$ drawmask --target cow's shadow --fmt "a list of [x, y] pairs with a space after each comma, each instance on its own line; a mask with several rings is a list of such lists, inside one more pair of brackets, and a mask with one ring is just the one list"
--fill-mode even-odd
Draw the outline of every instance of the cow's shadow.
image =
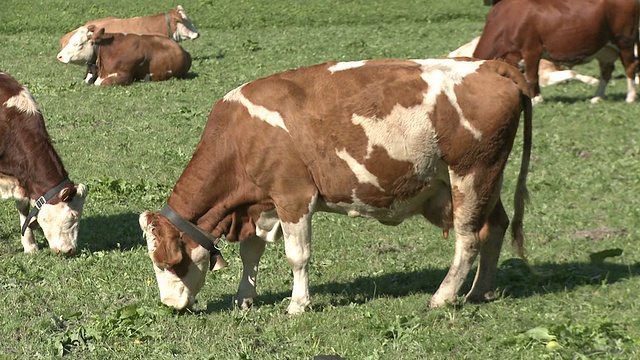
[[[611, 284], [640, 275], [640, 263], [626, 264], [579, 262], [557, 263], [542, 263], [529, 267], [521, 259], [513, 258], [501, 262], [496, 281], [499, 293], [505, 298], [525, 298], [541, 294], [570, 291], [581, 286], [606, 283]], [[425, 269], [416, 271], [387, 273], [377, 276], [365, 276], [349, 282], [331, 282], [309, 286], [311, 294], [323, 294], [334, 295], [329, 302], [314, 303], [312, 311], [320, 311], [329, 306], [345, 306], [351, 304], [364, 304], [378, 297], [397, 298], [415, 294], [434, 294], [449, 269]], [[259, 288], [256, 306], [277, 304], [291, 296], [290, 289], [280, 292], [260, 293]], [[209, 313], [224, 311], [230, 308], [232, 294], [224, 294], [220, 300], [207, 302], [204, 312]], [[465, 292], [469, 290], [476, 269], [473, 268], [461, 291]]]
[[139, 213], [124, 213], [104, 216], [98, 215], [82, 218], [79, 230], [78, 241], [78, 249], [86, 249], [92, 252], [100, 251], [121, 250], [129, 250], [146, 245], [141, 232], [138, 221]]

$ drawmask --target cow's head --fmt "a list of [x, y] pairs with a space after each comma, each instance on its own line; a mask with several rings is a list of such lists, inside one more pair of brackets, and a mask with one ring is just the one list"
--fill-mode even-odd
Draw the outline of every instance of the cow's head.
[[87, 186], [83, 184], [76, 185], [64, 188], [53, 198], [47, 203], [42, 206], [37, 216], [37, 222], [42, 229], [51, 249], [57, 253], [61, 252], [70, 254], [76, 251], [79, 225], [85, 199], [88, 192]]
[[175, 10], [171, 12], [171, 22], [175, 24], [176, 29], [172, 36], [174, 41], [179, 42], [183, 40], [193, 40], [198, 38], [200, 34], [197, 29], [190, 20], [187, 15], [182, 6], [178, 5]]
[[77, 29], [76, 33], [70, 38], [66, 46], [58, 53], [57, 58], [60, 62], [80, 65], [84, 65], [94, 60], [97, 52], [97, 44], [104, 35], [104, 28], [100, 28], [97, 32], [95, 26], [91, 25], [87, 27], [83, 26]]
[[[180, 310], [191, 307], [195, 302], [195, 297], [204, 285], [207, 272], [210, 268], [211, 256], [210, 252], [178, 229], [165, 217], [156, 213], [145, 211], [139, 217], [139, 223], [147, 243], [149, 255], [152, 261], [162, 303], [166, 305]], [[224, 265], [216, 263], [213, 269]]]

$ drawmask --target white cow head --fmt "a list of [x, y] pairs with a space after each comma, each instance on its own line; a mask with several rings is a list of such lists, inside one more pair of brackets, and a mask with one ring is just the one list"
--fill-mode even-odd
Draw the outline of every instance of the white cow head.
[[75, 252], [77, 248], [77, 243], [79, 224], [86, 196], [88, 192], [86, 185], [82, 184], [77, 184], [73, 189], [65, 188], [57, 195], [60, 201], [56, 202], [44, 204], [41, 208], [37, 216], [38, 223], [42, 229], [52, 251], [70, 254]]
[[69, 40], [68, 44], [58, 53], [57, 58], [60, 62], [79, 65], [83, 65], [95, 59], [97, 48], [96, 42], [98, 38], [101, 38], [104, 33], [104, 28], [99, 29], [96, 33], [95, 26], [91, 25], [88, 27], [81, 26]]
[[191, 307], [195, 302], [195, 297], [205, 283], [206, 274], [209, 269], [211, 256], [208, 250], [199, 245], [192, 240], [186, 242], [182, 232], [181, 232], [163, 216], [145, 210], [139, 217], [139, 223], [147, 243], [149, 255], [152, 260], [162, 303], [166, 305], [180, 310]]
[[177, 42], [184, 40], [192, 40], [197, 39], [200, 35], [197, 29], [190, 20], [187, 15], [182, 6], [178, 5], [175, 10], [174, 15], [176, 18], [171, 20], [176, 22], [176, 30], [173, 34], [173, 40]]

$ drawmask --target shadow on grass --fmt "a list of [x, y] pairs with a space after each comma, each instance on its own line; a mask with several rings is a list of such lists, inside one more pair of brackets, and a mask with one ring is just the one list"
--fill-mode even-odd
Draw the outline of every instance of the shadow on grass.
[[[544, 99], [544, 103], [560, 103], [567, 104], [584, 103], [588, 103], [593, 96], [593, 94], [587, 97], [581, 96], [574, 96], [554, 95], [544, 96], [544, 89], [542, 92]], [[614, 93], [605, 95], [604, 101], [608, 101], [624, 103], [626, 98], [626, 93]]]
[[[564, 292], [586, 285], [611, 284], [640, 275], [640, 262], [629, 265], [608, 263], [571, 262], [567, 263], [544, 263], [529, 267], [521, 259], [513, 258], [503, 262], [500, 266], [496, 280], [498, 289], [505, 297], [524, 298], [540, 294]], [[330, 303], [316, 303], [313, 307], [314, 311], [319, 311], [328, 306], [346, 306], [350, 304], [362, 304], [379, 297], [399, 298], [413, 294], [434, 294], [449, 269], [427, 269], [418, 271], [389, 273], [378, 276], [368, 276], [359, 278], [351, 282], [331, 282], [309, 286], [311, 295], [318, 294], [331, 295]], [[255, 305], [276, 305], [291, 296], [290, 289], [276, 293], [259, 293]], [[230, 300], [233, 294], [225, 294], [221, 300], [207, 303], [206, 313], [218, 312], [229, 309]], [[476, 268], [473, 268], [461, 292], [468, 291], [475, 275]]]
[[146, 246], [146, 243], [142, 237], [142, 233], [140, 229], [138, 221], [139, 213], [124, 213], [115, 215], [101, 216], [83, 217], [80, 225], [78, 238], [78, 249], [87, 249], [92, 252], [98, 251], [121, 250], [129, 250], [142, 246]]

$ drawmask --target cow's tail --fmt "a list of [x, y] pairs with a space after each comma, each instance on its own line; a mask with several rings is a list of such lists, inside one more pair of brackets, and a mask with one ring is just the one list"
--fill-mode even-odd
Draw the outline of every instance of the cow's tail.
[[518, 177], [514, 198], [514, 213], [511, 227], [512, 235], [512, 244], [518, 256], [525, 259], [523, 225], [523, 221], [525, 202], [529, 201], [529, 195], [526, 183], [530, 161], [532, 142], [532, 105], [531, 98], [526, 94], [521, 95], [524, 111], [523, 147], [520, 171]]
[[485, 62], [491, 69], [500, 75], [513, 81], [518, 87], [521, 93], [521, 100], [524, 111], [524, 118], [523, 145], [521, 165], [514, 197], [514, 213], [512, 223], [511, 221], [512, 244], [518, 256], [526, 260], [524, 246], [523, 224], [524, 210], [525, 205], [529, 197], [526, 183], [530, 161], [532, 142], [532, 104], [531, 100], [533, 93], [522, 74], [519, 70], [503, 61], [495, 60], [490, 60]]

